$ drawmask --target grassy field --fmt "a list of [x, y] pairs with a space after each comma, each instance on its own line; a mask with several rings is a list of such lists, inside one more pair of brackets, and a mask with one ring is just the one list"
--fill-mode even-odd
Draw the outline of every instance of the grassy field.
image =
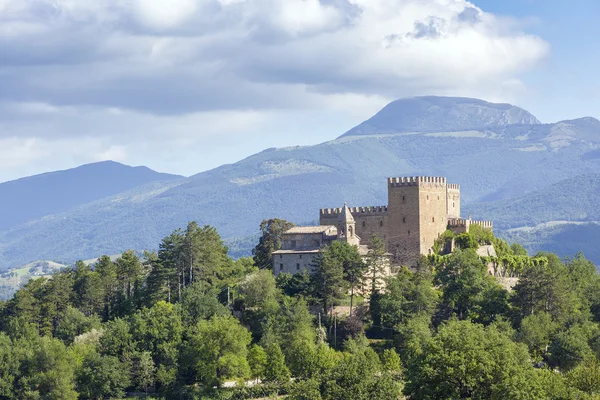
[[42, 277], [49, 277], [56, 271], [65, 267], [64, 265], [50, 261], [37, 261], [18, 268], [10, 269], [0, 274], [0, 300], [5, 300], [11, 298], [16, 290], [17, 290], [28, 281], [31, 279], [36, 279]]

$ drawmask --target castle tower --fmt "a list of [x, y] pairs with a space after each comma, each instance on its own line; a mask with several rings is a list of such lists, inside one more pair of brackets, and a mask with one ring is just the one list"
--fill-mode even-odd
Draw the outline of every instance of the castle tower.
[[349, 208], [345, 204], [338, 216], [338, 222], [337, 226], [338, 230], [338, 239], [345, 241], [353, 245], [359, 245], [360, 241], [359, 237], [356, 234], [356, 229], [355, 220]]
[[448, 218], [460, 218], [461, 207], [460, 198], [460, 184], [447, 184], [447, 212]]
[[394, 259], [396, 263], [412, 267], [420, 255], [427, 255], [432, 253], [432, 248], [436, 239], [447, 229], [448, 196], [446, 178], [442, 177], [404, 177], [404, 178], [388, 178], [388, 223], [386, 239], [387, 251], [394, 255]]

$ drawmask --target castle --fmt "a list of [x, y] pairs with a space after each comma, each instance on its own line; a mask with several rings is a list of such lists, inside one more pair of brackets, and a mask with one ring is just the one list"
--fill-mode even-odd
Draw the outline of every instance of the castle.
[[460, 218], [460, 185], [447, 183], [446, 177], [435, 177], [417, 176], [388, 178], [388, 206], [382, 206], [329, 208], [320, 210], [320, 226], [292, 228], [284, 234], [282, 249], [273, 253], [274, 273], [284, 272], [295, 273], [304, 268], [310, 268], [311, 262], [322, 246], [333, 240], [344, 240], [359, 247], [359, 251], [366, 254], [368, 241], [374, 236], [381, 238], [385, 244], [393, 265], [415, 266], [419, 256], [432, 254], [435, 241], [445, 231], [449, 229], [456, 233], [468, 232], [470, 224], [475, 224], [491, 230], [493, 226], [492, 221], [477, 221]]

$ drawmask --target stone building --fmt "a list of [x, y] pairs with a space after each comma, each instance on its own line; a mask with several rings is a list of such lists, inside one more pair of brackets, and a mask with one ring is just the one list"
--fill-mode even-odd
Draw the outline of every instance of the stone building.
[[388, 206], [329, 208], [320, 210], [320, 225], [325, 226], [335, 225], [340, 218], [340, 214], [350, 212], [355, 222], [355, 234], [362, 238], [362, 243], [367, 243], [374, 235], [384, 240], [387, 252], [393, 256], [393, 264], [413, 267], [420, 255], [432, 254], [434, 242], [447, 228], [457, 233], [468, 231], [470, 224], [476, 224], [488, 229], [494, 228], [491, 221], [474, 221], [469, 218], [464, 220], [460, 216], [460, 186], [456, 184], [448, 184], [445, 177], [419, 177], [406, 177], [388, 178]]
[[348, 207], [345, 204], [336, 215], [336, 219], [330, 219], [330, 224], [317, 226], [299, 226], [293, 227], [284, 233], [282, 239], [282, 249], [273, 252], [273, 271], [275, 275], [283, 272], [293, 274], [298, 273], [305, 269], [311, 271], [314, 259], [320, 251], [323, 246], [328, 244], [335, 240], [344, 241], [359, 247], [359, 254], [366, 255], [368, 251], [367, 246], [361, 244], [361, 239], [356, 233], [355, 221]]

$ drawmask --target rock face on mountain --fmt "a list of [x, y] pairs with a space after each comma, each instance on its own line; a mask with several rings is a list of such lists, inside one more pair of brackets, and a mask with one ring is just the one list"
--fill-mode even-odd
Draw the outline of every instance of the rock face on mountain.
[[[339, 205], [382, 205], [387, 203], [385, 179], [392, 176], [430, 175], [445, 176], [451, 181], [461, 183], [463, 208], [476, 207], [478, 218], [515, 221], [506, 230], [561, 218], [566, 207], [578, 207], [582, 210], [595, 206], [589, 201], [579, 207], [575, 188], [566, 189], [558, 202], [551, 193], [561, 189], [560, 185], [537, 197], [535, 207], [542, 211], [534, 221], [519, 206], [503, 208], [499, 206], [511, 200], [542, 191], [554, 184], [600, 171], [600, 124], [591, 118], [542, 125], [530, 114], [516, 107], [468, 99], [419, 98], [392, 103], [397, 112], [390, 112], [375, 133], [367, 135], [346, 134], [339, 138], [319, 145], [265, 150], [234, 164], [224, 166], [183, 179], [155, 182], [28, 222], [0, 230], [0, 268], [22, 265], [38, 259], [48, 259], [63, 263], [96, 257], [102, 254], [117, 254], [127, 249], [155, 249], [164, 236], [191, 220], [215, 226], [236, 251], [235, 255], [248, 254], [262, 219], [275, 217], [284, 218], [301, 224], [318, 222], [318, 208]], [[541, 239], [530, 246], [531, 250], [545, 249], [545, 242]], [[439, 107], [437, 113], [421, 105], [435, 103]], [[408, 120], [407, 115], [417, 116], [415, 109], [421, 112], [419, 119]], [[455, 114], [462, 107], [466, 110], [464, 115]]]
[[533, 125], [541, 123], [531, 114], [521, 108], [506, 104], [498, 104], [470, 98], [428, 96], [397, 100], [387, 105], [373, 117], [347, 132], [342, 136], [382, 134], [388, 133], [443, 132], [464, 131], [509, 125]]

